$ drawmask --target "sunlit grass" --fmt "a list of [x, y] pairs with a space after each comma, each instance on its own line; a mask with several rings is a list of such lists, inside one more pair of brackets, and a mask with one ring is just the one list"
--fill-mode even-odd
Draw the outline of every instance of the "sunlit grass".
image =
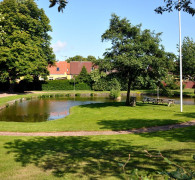
[[70, 110], [70, 115], [62, 119], [51, 121], [35, 123], [15, 122], [0, 122], [0, 131], [6, 131], [29, 132], [47, 132], [70, 131], [93, 131], [116, 130], [128, 130], [136, 128], [148, 127], [155, 126], [178, 123], [187, 121], [195, 119], [195, 106], [191, 105], [187, 106], [188, 105], [184, 106], [184, 113], [180, 113], [180, 109], [178, 105], [170, 107], [163, 105], [158, 105], [138, 103], [136, 107], [128, 107], [123, 104], [125, 103], [114, 103], [102, 103], [85, 105], [72, 107]]
[[[194, 162], [191, 156], [194, 154], [195, 144], [194, 140], [195, 134], [195, 127], [190, 127], [188, 128], [178, 129], [164, 132], [148, 133], [133, 135], [120, 135], [102, 136], [80, 137], [4, 137], [0, 136], [0, 167], [0, 175], [1, 179], [6, 180], [10, 179], [19, 180], [34, 179], [38, 180], [47, 179], [47, 180], [64, 179], [124, 179], [124, 175], [119, 163], [124, 164], [128, 158], [128, 154], [131, 154], [131, 158], [126, 167], [127, 173], [134, 168], [153, 174], [157, 174], [156, 171], [161, 171], [165, 169], [170, 170], [171, 166], [158, 158], [152, 158], [146, 157], [144, 151], [145, 149], [154, 154], [156, 154], [160, 151], [163, 155], [172, 161], [186, 168], [187, 167], [194, 169]], [[155, 179], [164, 179], [156, 176]]]

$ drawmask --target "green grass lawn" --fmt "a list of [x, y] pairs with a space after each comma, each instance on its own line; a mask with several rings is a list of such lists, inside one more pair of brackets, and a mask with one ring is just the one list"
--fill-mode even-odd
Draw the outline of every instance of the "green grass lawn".
[[[195, 93], [194, 89], [183, 89], [183, 96], [195, 98], [195, 96], [194, 91]], [[175, 96], [179, 96], [180, 94], [180, 90], [173, 90], [173, 91], [175, 95]]]
[[[2, 180], [41, 180], [45, 179], [49, 180], [66, 179], [70, 180], [75, 179], [125, 179], [122, 169], [119, 165], [119, 163], [124, 164], [128, 158], [128, 154], [131, 153], [131, 159], [126, 167], [127, 175], [132, 169], [136, 168], [142, 171], [146, 171], [151, 174], [156, 174], [156, 171], [161, 171], [165, 169], [171, 170], [170, 166], [159, 158], [150, 158], [145, 156], [144, 149], [154, 154], [158, 153], [159, 151], [166, 157], [177, 164], [194, 169], [194, 163], [192, 156], [195, 151], [195, 127], [188, 127], [190, 128], [185, 128], [162, 132], [148, 133], [133, 135], [121, 135], [101, 136], [79, 137], [6, 137], [0, 136], [0, 176]], [[154, 179], [164, 179], [159, 177], [155, 176]]]
[[79, 106], [72, 107], [70, 111], [70, 115], [62, 119], [52, 121], [32, 123], [12, 122], [0, 122], [0, 131], [30, 132], [39, 132], [43, 131], [47, 132], [64, 131], [92, 131], [115, 130], [127, 130], [136, 128], [156, 126], [160, 125], [173, 124], [187, 121], [195, 119], [195, 106], [184, 106], [184, 112], [180, 114], [180, 109], [178, 105], [170, 107], [163, 105], [158, 105], [138, 103], [136, 107], [130, 107], [124, 106], [124, 103], [106, 103], [94, 104]]
[[[158, 158], [149, 158], [145, 156], [144, 149], [155, 154], [160, 151], [163, 155], [181, 166], [194, 168], [194, 163], [192, 156], [195, 152], [195, 126], [186, 128], [178, 129], [169, 131], [131, 135], [92, 136], [80, 137], [22, 137], [0, 136], [0, 179], [5, 180], [41, 180], [45, 179], [49, 180], [74, 179], [125, 179], [122, 169], [119, 165], [120, 163], [124, 164], [128, 158], [129, 152], [131, 155], [131, 159], [126, 167], [127, 175], [132, 169], [136, 168], [142, 171], [155, 175], [154, 179], [164, 179], [154, 174], [163, 169], [171, 169], [170, 165]], [[184, 106], [184, 113], [179, 113], [180, 109], [178, 105], [170, 107], [166, 106], [138, 103], [137, 107], [127, 107], [122, 103], [102, 103], [73, 107], [71, 110], [71, 114], [65, 118], [53, 121], [37, 123], [28, 123], [0, 122], [0, 131], [37, 132], [45, 131], [48, 132], [60, 131], [99, 130], [125, 130], [135, 128], [154, 126], [168, 124], [172, 124], [191, 120], [195, 118], [195, 106]], [[8, 101], [24, 97], [23, 95], [0, 98], [0, 105], [4, 104]], [[33, 95], [25, 95], [26, 98]]]

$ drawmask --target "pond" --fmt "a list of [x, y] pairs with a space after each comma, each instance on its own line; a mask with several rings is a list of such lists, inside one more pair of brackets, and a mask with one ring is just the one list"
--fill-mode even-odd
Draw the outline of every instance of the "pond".
[[[38, 99], [40, 98], [19, 102], [4, 109], [0, 111], [0, 121], [19, 122], [40, 122], [54, 120], [63, 118], [69, 115], [69, 111], [71, 107], [75, 106], [88, 104], [95, 103], [107, 102], [111, 102], [114, 101], [108, 98], [78, 98], [78, 97], [74, 99], [62, 97], [63, 98], [48, 98]], [[195, 99], [191, 98], [192, 99], [188, 98], [188, 99], [184, 98], [184, 104], [193, 105], [195, 105]], [[179, 99], [176, 98], [175, 100], [178, 105], [179, 103]], [[137, 97], [137, 100], [141, 100], [142, 97]], [[125, 97], [121, 100], [125, 102]]]

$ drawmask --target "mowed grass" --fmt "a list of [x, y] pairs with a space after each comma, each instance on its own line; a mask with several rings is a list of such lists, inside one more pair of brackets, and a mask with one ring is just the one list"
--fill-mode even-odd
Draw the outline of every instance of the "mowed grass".
[[[0, 176], [2, 180], [38, 180], [47, 179], [47, 180], [64, 179], [125, 179], [122, 168], [119, 163], [123, 164], [127, 161], [129, 153], [131, 154], [131, 158], [126, 167], [127, 174], [134, 168], [144, 171], [150, 174], [157, 174], [156, 171], [161, 171], [165, 169], [171, 170], [171, 166], [159, 158], [150, 158], [145, 156], [144, 150], [147, 150], [153, 154], [157, 154], [159, 151], [166, 157], [175, 163], [184, 167], [187, 168], [189, 167], [194, 170], [194, 160], [191, 158], [195, 151], [195, 127], [188, 127], [190, 128], [185, 128], [162, 132], [148, 133], [133, 135], [122, 135], [100, 136], [76, 137], [10, 137], [0, 136]], [[158, 176], [155, 176], [154, 179], [164, 179]]]
[[[92, 131], [115, 130], [128, 130], [136, 128], [156, 126], [169, 124], [173, 124], [187, 121], [195, 119], [195, 107], [193, 104], [192, 106], [188, 105], [184, 106], [184, 112], [180, 114], [180, 109], [179, 105], [175, 105], [170, 107], [163, 105], [144, 104], [138, 102], [136, 107], [126, 107], [123, 103], [119, 103], [105, 103], [86, 105], [73, 107], [70, 111], [70, 115], [62, 119], [52, 121], [35, 123], [7, 122], [0, 122], [0, 131], [30, 132], [39, 132], [43, 131], [47, 132], [70, 131]], [[18, 95], [0, 98], [0, 106], [7, 103], [7, 102], [15, 99], [26, 98], [34, 96], [38, 96], [42, 93], [36, 94]], [[63, 93], [65, 94], [73, 91], [60, 91], [57, 93]], [[55, 92], [45, 92], [49, 94], [56, 93]], [[87, 91], [78, 91], [81, 93], [85, 93]]]
[[70, 131], [93, 131], [116, 130], [128, 130], [138, 128], [156, 126], [179, 123], [195, 119], [195, 106], [184, 106], [184, 112], [180, 114], [180, 109], [178, 105], [170, 107], [163, 105], [143, 104], [138, 102], [136, 107], [128, 107], [124, 105], [124, 103], [117, 102], [113, 103], [102, 103], [85, 105], [72, 107], [70, 110], [70, 115], [62, 119], [51, 121], [35, 123], [8, 122], [0, 122], [0, 131], [30, 132], [47, 132]]

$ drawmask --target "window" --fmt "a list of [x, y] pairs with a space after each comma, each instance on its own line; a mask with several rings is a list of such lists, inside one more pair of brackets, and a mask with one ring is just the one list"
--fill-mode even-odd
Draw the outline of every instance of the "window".
[[58, 72], [60, 70], [58, 66], [57, 69]]
[[67, 67], [67, 71], [68, 73], [68, 69]]

